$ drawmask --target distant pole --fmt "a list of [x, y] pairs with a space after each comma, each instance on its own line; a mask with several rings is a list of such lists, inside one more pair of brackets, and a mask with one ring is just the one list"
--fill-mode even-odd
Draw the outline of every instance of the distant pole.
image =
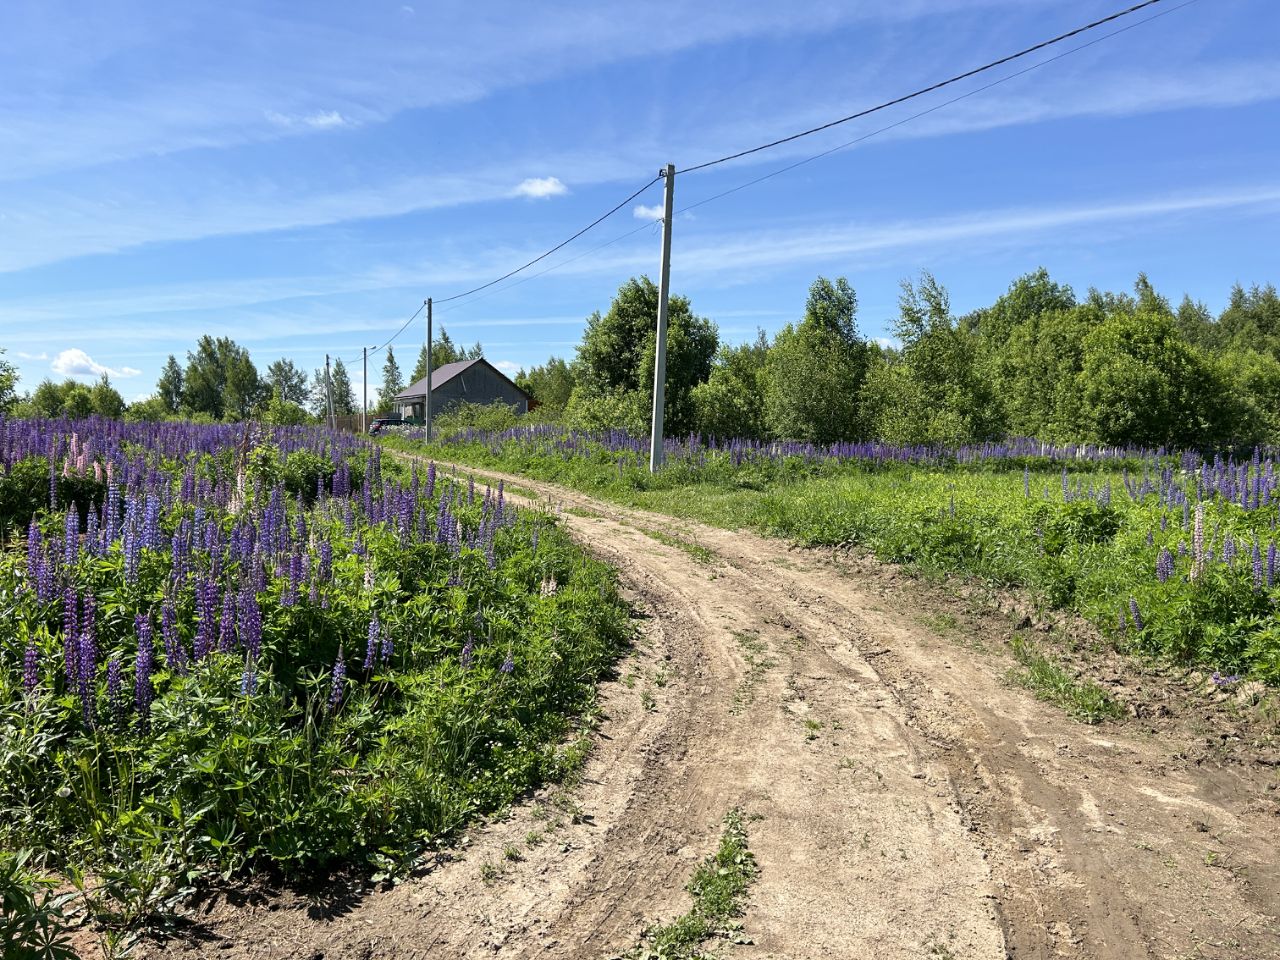
[[432, 441], [432, 405], [431, 401], [432, 385], [432, 298], [426, 298], [426, 383], [424, 403], [425, 438], [428, 443]]
[[362, 414], [361, 419], [361, 430], [362, 434], [367, 433], [367, 353], [368, 347], [362, 348], [363, 375]]
[[674, 164], [667, 164], [661, 175], [665, 179], [661, 259], [657, 321], [650, 462], [650, 472], [657, 472], [664, 463], [663, 429], [664, 417], [669, 281], [675, 169]]
[[326, 353], [325, 366], [325, 383], [326, 401], [329, 419], [329, 426], [331, 430], [336, 430], [336, 421], [331, 386], [330, 363], [330, 357]]

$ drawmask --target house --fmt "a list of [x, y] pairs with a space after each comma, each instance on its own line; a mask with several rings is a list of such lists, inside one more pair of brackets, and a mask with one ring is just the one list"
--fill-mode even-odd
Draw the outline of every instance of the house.
[[[515, 408], [517, 413], [523, 414], [528, 411], [531, 397], [508, 377], [483, 358], [445, 364], [431, 372], [432, 418], [461, 402], [480, 404], [502, 403]], [[398, 412], [404, 417], [421, 421], [424, 417], [426, 377], [396, 395], [395, 401]]]

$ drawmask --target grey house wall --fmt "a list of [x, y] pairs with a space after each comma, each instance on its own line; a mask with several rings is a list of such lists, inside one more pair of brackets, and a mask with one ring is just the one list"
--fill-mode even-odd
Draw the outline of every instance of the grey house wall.
[[[432, 390], [433, 416], [441, 414], [461, 402], [488, 404], [498, 402], [515, 407], [519, 414], [528, 413], [527, 396], [484, 364], [476, 364]], [[402, 405], [402, 416], [420, 419], [425, 415], [421, 401]]]

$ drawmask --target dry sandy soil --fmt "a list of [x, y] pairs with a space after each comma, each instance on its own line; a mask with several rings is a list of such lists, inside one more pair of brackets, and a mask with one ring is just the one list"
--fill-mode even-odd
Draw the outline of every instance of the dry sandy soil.
[[142, 956], [269, 958], [609, 958], [634, 946], [647, 923], [674, 918], [690, 907], [684, 887], [697, 862], [715, 848], [725, 812], [741, 807], [760, 869], [743, 921], [749, 944], [715, 944], [721, 958], [1280, 958], [1280, 801], [1275, 756], [1242, 735], [1251, 722], [1199, 691], [1128, 662], [1095, 664], [1125, 677], [1135, 716], [1096, 727], [1084, 726], [1007, 679], [1009, 638], [1028, 623], [866, 559], [790, 549], [785, 543], [620, 508], [564, 489], [507, 477], [546, 498], [584, 547], [613, 564], [638, 614], [641, 640], [602, 689], [603, 718], [580, 784], [542, 792], [501, 820], [482, 825], [415, 875], [395, 887], [345, 886], [314, 895], [260, 888], [213, 895], [197, 905], [177, 938], [143, 945]]

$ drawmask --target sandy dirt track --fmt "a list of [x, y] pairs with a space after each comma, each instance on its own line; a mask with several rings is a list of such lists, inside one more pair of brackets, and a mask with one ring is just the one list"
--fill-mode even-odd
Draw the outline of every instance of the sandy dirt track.
[[394, 888], [315, 897], [259, 890], [202, 902], [178, 939], [146, 945], [141, 955], [245, 958], [610, 957], [634, 945], [647, 922], [675, 917], [689, 907], [683, 888], [697, 861], [715, 848], [725, 811], [741, 807], [761, 873], [751, 890], [744, 930], [753, 943], [716, 947], [723, 958], [1280, 958], [1280, 794], [1271, 764], [1206, 754], [1193, 711], [1157, 728], [1137, 720], [1087, 727], [1004, 680], [1013, 623], [871, 561], [792, 550], [785, 543], [625, 509], [551, 485], [507, 477], [544, 497], [585, 548], [617, 567], [623, 588], [641, 616], [638, 650], [602, 688], [603, 721], [580, 785], [545, 791], [503, 820], [485, 825], [428, 869]]

